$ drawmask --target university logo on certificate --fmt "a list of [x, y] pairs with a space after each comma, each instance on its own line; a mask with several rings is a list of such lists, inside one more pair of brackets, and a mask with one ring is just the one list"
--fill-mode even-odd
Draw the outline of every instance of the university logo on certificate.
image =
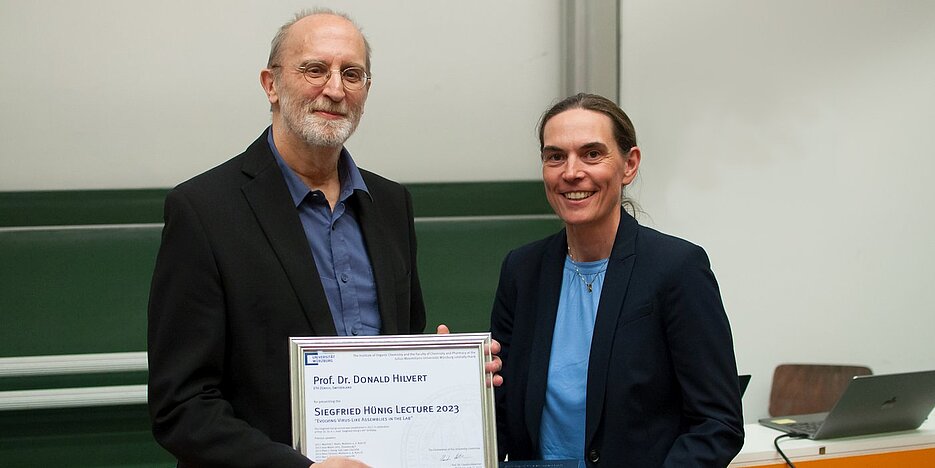
[[313, 460], [320, 461], [330, 456], [353, 457], [375, 467], [423, 468], [497, 468], [493, 390], [485, 384], [488, 375], [483, 365], [492, 358], [484, 351], [491, 341], [488, 332], [434, 335], [389, 335], [369, 337], [324, 337], [290, 338], [293, 441], [295, 448]]

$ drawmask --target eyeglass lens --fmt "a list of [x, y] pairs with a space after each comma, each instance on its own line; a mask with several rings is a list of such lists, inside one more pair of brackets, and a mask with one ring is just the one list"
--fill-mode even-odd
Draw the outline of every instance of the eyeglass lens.
[[[328, 82], [332, 74], [332, 70], [322, 63], [312, 63], [299, 68], [307, 80], [313, 86], [321, 86]], [[342, 82], [345, 88], [353, 90], [361, 89], [367, 81], [367, 74], [362, 68], [356, 67], [349, 67], [340, 72]]]

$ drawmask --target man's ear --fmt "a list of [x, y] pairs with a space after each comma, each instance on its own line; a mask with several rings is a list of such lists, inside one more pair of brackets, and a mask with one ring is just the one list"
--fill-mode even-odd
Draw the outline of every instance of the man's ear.
[[261, 70], [259, 77], [261, 86], [264, 90], [271, 105], [277, 104], [279, 99], [276, 89], [275, 81], [273, 72], [268, 68]]

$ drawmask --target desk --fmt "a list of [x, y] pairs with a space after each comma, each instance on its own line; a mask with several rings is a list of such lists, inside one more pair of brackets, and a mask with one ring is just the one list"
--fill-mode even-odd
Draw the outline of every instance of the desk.
[[[898, 432], [866, 436], [850, 437], [815, 441], [806, 439], [783, 439], [778, 443], [786, 455], [795, 463], [797, 468], [829, 468], [846, 467], [850, 468], [891, 467], [935, 467], [935, 422], [934, 411], [918, 430]], [[783, 432], [755, 424], [746, 424], [745, 429], [746, 434], [744, 446], [729, 466], [734, 467], [748, 467], [775, 468], [787, 466], [773, 446], [773, 440]]]

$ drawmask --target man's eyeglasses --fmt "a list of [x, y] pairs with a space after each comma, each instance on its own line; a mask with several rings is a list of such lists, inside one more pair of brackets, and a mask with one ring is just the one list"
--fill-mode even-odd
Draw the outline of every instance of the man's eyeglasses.
[[[296, 70], [302, 74], [308, 83], [316, 87], [323, 86], [329, 81], [332, 75], [336, 70], [331, 70], [326, 64], [318, 62], [311, 62], [296, 67]], [[371, 78], [362, 67], [349, 67], [340, 71], [340, 76], [342, 84], [346, 90], [354, 91], [362, 89]], [[271, 68], [282, 67], [277, 64], [269, 66]]]

